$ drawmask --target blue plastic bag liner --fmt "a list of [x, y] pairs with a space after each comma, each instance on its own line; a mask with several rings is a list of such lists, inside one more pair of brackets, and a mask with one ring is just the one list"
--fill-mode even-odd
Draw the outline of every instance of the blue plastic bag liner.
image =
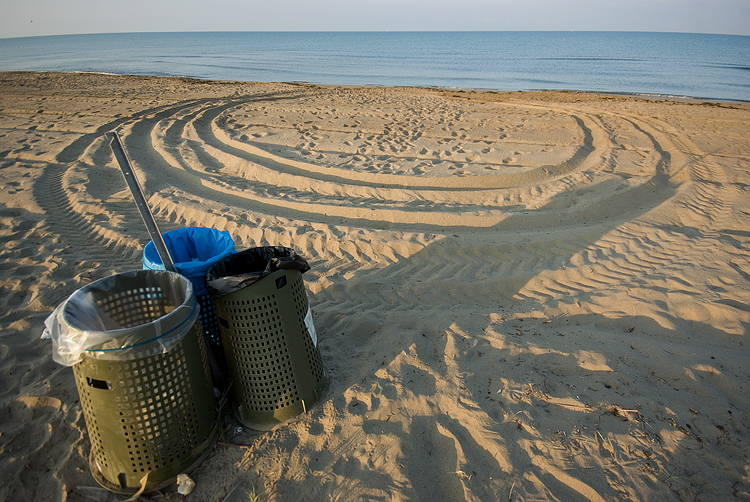
[[245, 288], [251, 285], [267, 275], [278, 270], [297, 270], [303, 273], [310, 269], [308, 262], [293, 250], [282, 246], [268, 246], [248, 249], [228, 256], [218, 261], [208, 269], [205, 275], [205, 284], [210, 295], [214, 297], [220, 297]]
[[43, 337], [52, 339], [52, 359], [61, 365], [71, 366], [81, 361], [84, 355], [97, 359], [112, 360], [127, 360], [165, 353], [177, 345], [190, 330], [197, 320], [200, 310], [194, 295], [192, 283], [185, 277], [175, 272], [140, 270], [117, 274], [95, 281], [73, 293], [69, 298], [59, 305], [45, 321], [46, 328]]
[[[195, 296], [207, 294], [204, 284], [204, 275], [213, 264], [235, 252], [235, 245], [229, 233], [206, 227], [188, 227], [169, 231], [162, 235], [177, 270], [192, 282]], [[154, 244], [151, 240], [144, 248], [143, 257], [143, 268], [150, 270], [166, 270]]]

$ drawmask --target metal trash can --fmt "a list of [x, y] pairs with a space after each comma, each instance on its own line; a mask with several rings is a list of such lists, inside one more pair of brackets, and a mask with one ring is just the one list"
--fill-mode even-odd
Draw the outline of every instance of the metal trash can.
[[203, 460], [218, 430], [218, 410], [208, 366], [207, 353], [198, 318], [199, 309], [189, 280], [175, 272], [142, 270], [114, 275], [91, 283], [75, 292], [44, 321], [53, 345], [53, 359], [60, 364], [72, 366], [91, 443], [90, 464], [92, 475], [104, 488], [121, 493], [134, 493], [144, 485], [147, 492], [171, 484], [178, 474], [186, 472]]
[[219, 261], [210, 268], [206, 275], [206, 287], [215, 300], [221, 334], [231, 378], [231, 394], [237, 407], [238, 420], [246, 426], [257, 430], [267, 430], [309, 410], [320, 398], [324, 385], [324, 370], [317, 344], [317, 337], [302, 276], [310, 268], [305, 260], [288, 248], [280, 247], [260, 247], [239, 252]]
[[[208, 269], [217, 261], [235, 252], [235, 245], [229, 233], [206, 227], [187, 227], [165, 232], [162, 236], [177, 270], [191, 281], [196, 298], [200, 306], [200, 319], [204, 334], [221, 373], [226, 373], [226, 365], [214, 302], [204, 287], [204, 277]], [[149, 241], [143, 252], [143, 268], [150, 270], [165, 270], [164, 266], [153, 241]], [[221, 379], [221, 375], [214, 375], [217, 380]]]

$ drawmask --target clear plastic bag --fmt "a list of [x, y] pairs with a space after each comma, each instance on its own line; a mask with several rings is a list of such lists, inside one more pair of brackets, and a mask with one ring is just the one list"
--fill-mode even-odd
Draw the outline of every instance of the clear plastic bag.
[[46, 328], [43, 337], [51, 338], [53, 346], [52, 357], [59, 364], [71, 366], [81, 361], [84, 355], [98, 359], [123, 360], [139, 358], [166, 352], [175, 346], [190, 330], [197, 320], [200, 308], [195, 298], [191, 281], [175, 272], [152, 270], [140, 270], [113, 275], [94, 282], [78, 290], [56, 308], [45, 321]]

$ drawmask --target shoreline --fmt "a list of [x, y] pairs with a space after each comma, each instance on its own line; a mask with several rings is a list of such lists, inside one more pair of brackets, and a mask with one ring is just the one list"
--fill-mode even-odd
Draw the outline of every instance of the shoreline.
[[[750, 196], [750, 103], [720, 103], [566, 91], [487, 92], [405, 87], [334, 86], [52, 72], [1, 72], [0, 77], [0, 288], [0, 500], [121, 500], [98, 486], [89, 472], [90, 443], [72, 370], [53, 363], [49, 341], [39, 339], [47, 316], [76, 289], [112, 274], [140, 268], [148, 234], [103, 135], [118, 130], [161, 231], [201, 225], [229, 232], [238, 250], [269, 245], [292, 247], [311, 263], [304, 277], [328, 384], [318, 402], [289, 422], [265, 433], [243, 429], [227, 415], [221, 438], [191, 476], [197, 484], [190, 500], [235, 502], [252, 489], [263, 502], [294, 500], [504, 500], [508, 499], [671, 500], [750, 497], [747, 463], [750, 447], [750, 342]], [[178, 496], [172, 485], [163, 494]]]
[[107, 72], [79, 71], [38, 71], [34, 70], [24, 71], [9, 70], [11, 71], [0, 71], [0, 73], [57, 73], [64, 74], [68, 73], [127, 77], [162, 78], [170, 78], [192, 80], [208, 83], [245, 84], [282, 84], [339, 88], [382, 88], [389, 89], [408, 88], [452, 92], [487, 93], [517, 93], [554, 92], [635, 97], [647, 99], [659, 99], [689, 102], [750, 103], [750, 100], [713, 98], [682, 95], [642, 92], [610, 91], [578, 90], [572, 89], [537, 89], [509, 90], [485, 88], [398, 85], [388, 86], [373, 84], [326, 84], [304, 81], [255, 81], [225, 80], [177, 75], [124, 74]]

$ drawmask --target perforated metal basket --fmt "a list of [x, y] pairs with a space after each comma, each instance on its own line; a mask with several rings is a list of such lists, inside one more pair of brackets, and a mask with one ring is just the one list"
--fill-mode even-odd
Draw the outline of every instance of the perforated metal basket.
[[221, 344], [221, 339], [214, 301], [209, 294], [196, 295], [196, 299], [200, 306], [200, 322], [207, 342], [215, 354], [220, 354], [223, 359], [223, 348]]
[[218, 412], [208, 365], [206, 348], [197, 313], [198, 308], [189, 281], [175, 273], [163, 271], [141, 271], [111, 277], [91, 284], [75, 293], [63, 307], [59, 316], [64, 328], [85, 333], [90, 315], [81, 315], [76, 309], [74, 299], [82, 301], [113, 326], [111, 339], [83, 351], [73, 370], [91, 443], [90, 466], [94, 478], [107, 489], [123, 493], [134, 493], [145, 483], [147, 491], [159, 488], [172, 482], [178, 474], [188, 471], [203, 459], [218, 429]]
[[[206, 271], [217, 261], [236, 252], [234, 242], [228, 232], [206, 227], [186, 227], [165, 232], [162, 236], [176, 267], [178, 272], [190, 280], [197, 300], [200, 305], [200, 320], [210, 353], [217, 366], [213, 376], [216, 384], [222, 386], [227, 370], [213, 299], [205, 289], [204, 278]], [[143, 268], [151, 270], [165, 270], [164, 266], [153, 241], [150, 241], [143, 249]]]
[[324, 386], [324, 371], [301, 273], [296, 270], [278, 270], [239, 291], [216, 298], [217, 315], [232, 382], [231, 391], [237, 406], [238, 418], [245, 426], [262, 430], [271, 428], [305, 412], [318, 401]]

